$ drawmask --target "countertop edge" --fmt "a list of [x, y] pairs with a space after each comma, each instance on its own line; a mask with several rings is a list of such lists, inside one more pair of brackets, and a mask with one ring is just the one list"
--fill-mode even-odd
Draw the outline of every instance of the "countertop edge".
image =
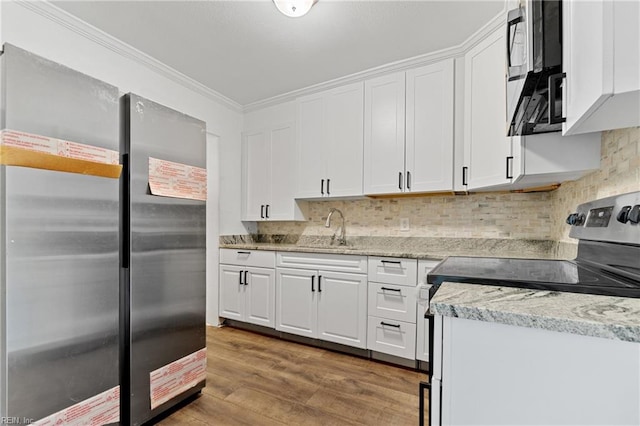
[[[609, 318], [605, 321], [601, 321], [572, 317], [576, 312], [569, 312], [570, 306], [566, 315], [550, 314], [533, 314], [529, 312], [517, 312], [518, 306], [511, 306], [509, 310], [496, 307], [488, 307], [482, 297], [486, 291], [487, 286], [472, 284], [465, 285], [478, 287], [474, 300], [457, 302], [453, 300], [449, 301], [438, 301], [437, 293], [430, 305], [431, 312], [435, 314], [450, 317], [474, 320], [567, 333], [622, 341], [640, 343], [640, 320], [637, 324], [616, 324], [615, 319]], [[520, 293], [524, 296], [531, 296], [535, 299], [537, 295], [544, 296], [553, 294], [554, 298], [578, 300], [584, 299], [584, 308], [595, 302], [599, 301], [621, 311], [627, 309], [620, 304], [627, 302], [640, 305], [640, 299], [625, 300], [625, 298], [569, 293], [550, 292], [546, 291], [500, 287], [492, 287], [490, 291], [497, 292], [503, 289], [513, 294]], [[460, 286], [460, 283], [442, 283], [443, 286]], [[472, 288], [466, 288], [467, 293], [473, 293]], [[541, 303], [539, 298], [536, 302]]]

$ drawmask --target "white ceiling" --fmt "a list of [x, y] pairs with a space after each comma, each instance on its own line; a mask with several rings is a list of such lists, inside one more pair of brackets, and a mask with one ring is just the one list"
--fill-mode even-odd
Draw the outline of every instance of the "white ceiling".
[[320, 0], [305, 17], [293, 19], [280, 14], [270, 0], [250, 1], [235, 0], [219, 1], [148, 1], [54, 1], [55, 5], [237, 102], [243, 105], [392, 62], [458, 45], [500, 12], [504, 4], [504, 0], [392, 1], [354, 1]]

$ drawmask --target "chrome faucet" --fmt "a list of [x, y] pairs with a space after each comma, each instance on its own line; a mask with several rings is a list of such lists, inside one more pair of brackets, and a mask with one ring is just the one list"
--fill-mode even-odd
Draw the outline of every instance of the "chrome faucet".
[[[334, 212], [340, 213], [339, 214], [342, 220], [340, 237], [338, 239], [338, 244], [341, 245], [346, 245], [345, 224], [345, 219], [343, 214], [339, 209], [335, 208], [331, 208], [326, 221], [325, 226], [325, 227], [330, 228], [331, 224], [331, 219]], [[333, 237], [334, 239], [335, 237], [335, 233]]]

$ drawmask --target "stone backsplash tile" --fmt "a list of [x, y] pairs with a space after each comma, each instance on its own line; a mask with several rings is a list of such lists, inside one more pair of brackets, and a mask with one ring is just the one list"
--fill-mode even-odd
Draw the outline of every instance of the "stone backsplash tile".
[[554, 207], [552, 239], [563, 242], [576, 242], [569, 237], [569, 227], [565, 225], [565, 218], [574, 210], [577, 205], [591, 200], [640, 190], [640, 127], [632, 128], [603, 132], [602, 141], [601, 166], [599, 170], [588, 175], [576, 181], [565, 183], [557, 190], [552, 193], [552, 202]]

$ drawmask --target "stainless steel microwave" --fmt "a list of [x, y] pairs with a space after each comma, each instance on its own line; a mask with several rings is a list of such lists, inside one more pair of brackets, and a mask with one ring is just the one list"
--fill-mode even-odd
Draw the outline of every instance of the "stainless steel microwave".
[[509, 135], [523, 135], [559, 131], [562, 125], [562, 91], [560, 86], [562, 82], [562, 2], [558, 0], [523, 0], [517, 9], [509, 11], [507, 26], [507, 115]]

